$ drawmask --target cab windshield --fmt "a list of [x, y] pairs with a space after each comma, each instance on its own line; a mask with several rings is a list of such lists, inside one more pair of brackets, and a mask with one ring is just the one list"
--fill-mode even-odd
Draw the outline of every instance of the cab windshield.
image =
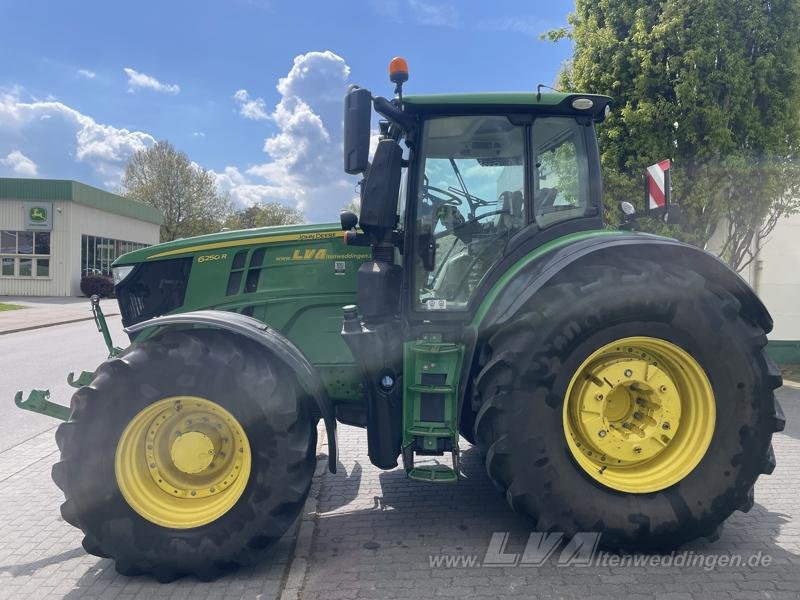
[[[588, 201], [588, 168], [580, 125], [572, 118], [544, 117], [535, 120], [533, 126], [513, 124], [506, 115], [435, 117], [425, 123], [422, 146], [421, 173], [416, 195], [416, 214], [417, 250], [415, 258], [415, 281], [419, 308], [426, 310], [457, 310], [465, 308], [481, 280], [502, 255], [508, 239], [534, 221], [544, 228], [565, 219], [584, 215]], [[533, 203], [528, 202], [526, 189], [533, 189]], [[527, 172], [533, 175], [531, 185], [526, 185]], [[535, 165], [534, 169], [526, 170], [526, 163]], [[534, 164], [527, 157], [530, 153], [536, 159]]]

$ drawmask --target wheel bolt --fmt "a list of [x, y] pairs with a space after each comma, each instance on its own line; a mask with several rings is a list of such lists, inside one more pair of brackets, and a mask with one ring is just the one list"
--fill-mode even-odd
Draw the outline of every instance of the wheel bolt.
[[598, 436], [602, 438], [606, 436], [607, 432], [605, 429], [601, 429], [598, 433]]
[[631, 377], [633, 373], [632, 370], [628, 369], [627, 368], [624, 372], [625, 377]]
[[659, 388], [659, 390], [661, 393], [665, 393], [667, 391], [667, 387], [665, 385], [661, 385]]
[[634, 418], [638, 420], [642, 420], [642, 414], [638, 412], [635, 412], [633, 415]]
[[641, 448], [637, 446], [633, 448], [633, 452], [637, 454], [640, 454], [641, 452]]
[[670, 428], [670, 423], [668, 422], [664, 422], [662, 425], [662, 429], [667, 430], [671, 429]]
[[599, 401], [602, 401], [604, 397], [602, 393], [598, 393], [597, 395], [596, 393], [595, 399]]

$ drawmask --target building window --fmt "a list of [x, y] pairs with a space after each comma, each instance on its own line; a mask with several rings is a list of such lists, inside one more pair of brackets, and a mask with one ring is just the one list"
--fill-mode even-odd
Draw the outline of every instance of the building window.
[[0, 233], [0, 277], [49, 277], [49, 268], [51, 248], [51, 232], [42, 232], [3, 230]]
[[110, 275], [112, 263], [121, 255], [147, 246], [147, 244], [133, 242], [88, 235], [83, 235], [81, 243], [81, 275]]

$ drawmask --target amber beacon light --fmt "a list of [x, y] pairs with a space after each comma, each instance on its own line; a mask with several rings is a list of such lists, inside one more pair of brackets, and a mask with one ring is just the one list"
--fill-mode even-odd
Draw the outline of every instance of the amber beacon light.
[[401, 84], [409, 79], [409, 74], [407, 61], [401, 57], [394, 57], [389, 64], [389, 69], [390, 81], [396, 84]]

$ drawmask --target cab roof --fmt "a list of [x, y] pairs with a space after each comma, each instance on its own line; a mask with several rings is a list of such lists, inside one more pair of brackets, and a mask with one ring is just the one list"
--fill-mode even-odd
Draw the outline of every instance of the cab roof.
[[[564, 93], [558, 92], [538, 93], [534, 91], [518, 92], [452, 93], [445, 94], [415, 95], [404, 96], [403, 101], [406, 110], [417, 112], [451, 112], [455, 110], [480, 110], [504, 108], [518, 112], [536, 112], [570, 114], [590, 114], [599, 122], [605, 117], [605, 109], [613, 102], [612, 98], [602, 95], [582, 93]], [[577, 98], [587, 98], [593, 103], [590, 109], [575, 109], [572, 104]]]

